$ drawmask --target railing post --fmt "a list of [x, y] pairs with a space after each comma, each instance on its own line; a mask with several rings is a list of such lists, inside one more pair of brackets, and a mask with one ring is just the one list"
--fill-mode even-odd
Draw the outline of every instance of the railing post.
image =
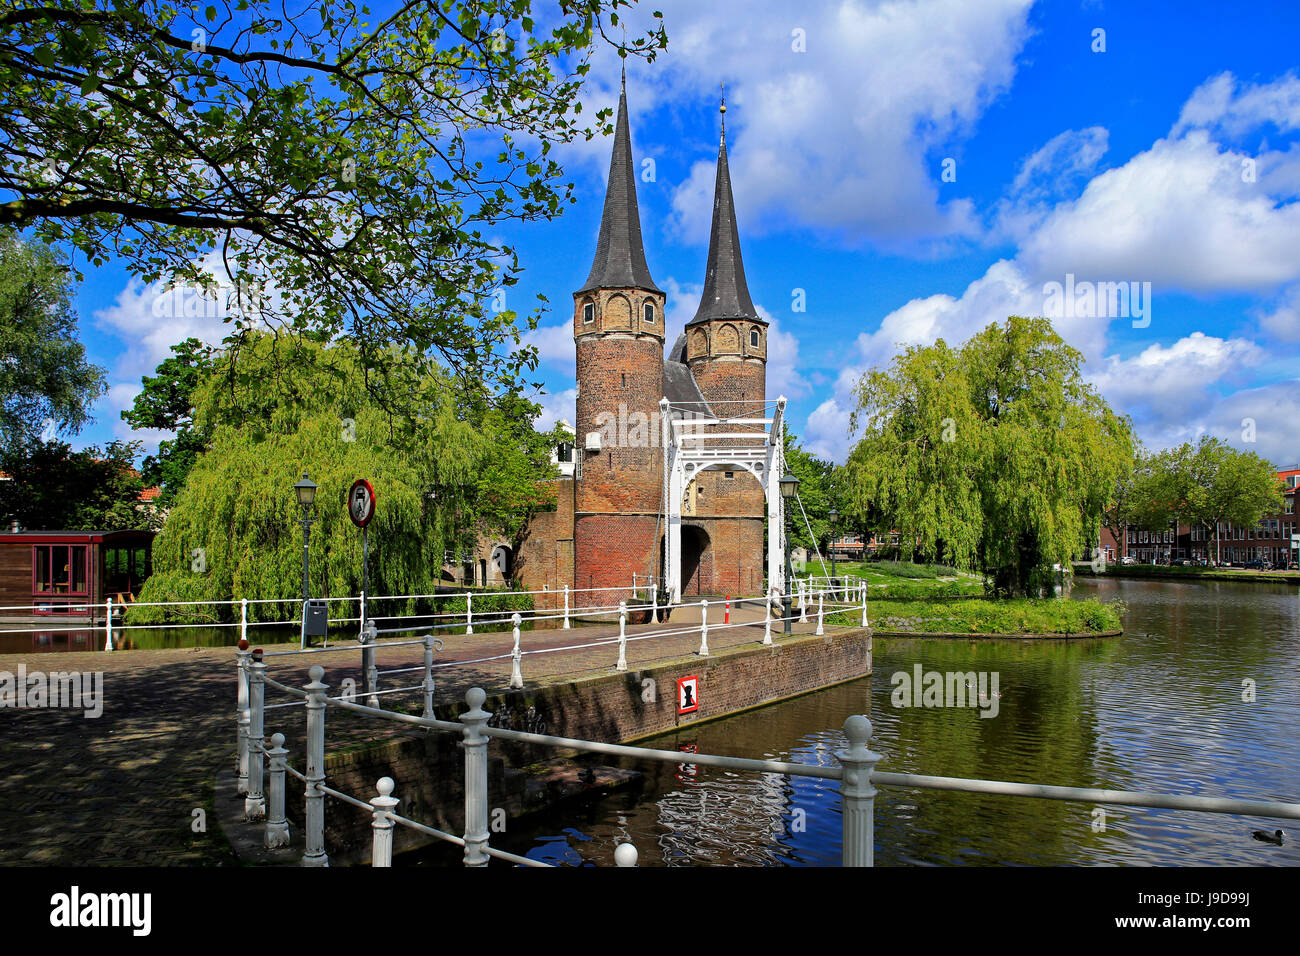
[[658, 590], [652, 578], [650, 587], [652, 603], [650, 623], [656, 623], [658, 618]]
[[241, 598], [240, 640], [246, 642], [247, 640], [247, 598]]
[[867, 600], [867, 586], [865, 581], [859, 583], [859, 589], [861, 597], [861, 627], [868, 627]]
[[769, 646], [773, 643], [771, 630], [772, 616], [771, 617], [772, 601], [776, 599], [777, 590], [774, 586], [765, 597], [765, 606], [764, 637], [762, 643]]
[[434, 638], [431, 633], [426, 633], [424, 640], [424, 678], [422, 687], [424, 700], [422, 718], [429, 719], [434, 719], [434, 695], [433, 662]]
[[522, 656], [520, 642], [520, 631], [521, 615], [517, 611], [511, 616], [514, 644], [512, 654], [512, 674], [509, 686], [513, 689], [521, 689], [524, 685], [521, 670], [521, 664]]
[[472, 622], [472, 592], [466, 591], [466, 602], [467, 606], [466, 615], [466, 634], [471, 636], [474, 632]]
[[248, 670], [251, 654], [246, 640], [241, 639], [237, 649], [237, 759], [236, 766], [238, 778], [237, 793], [246, 794], [248, 790], [249, 762], [249, 675]]
[[286, 790], [286, 771], [288, 750], [283, 747], [285, 737], [280, 732], [271, 737], [271, 748], [266, 752], [270, 759], [269, 774], [269, 803], [264, 840], [265, 848], [274, 849], [290, 845], [290, 832], [285, 810]]
[[807, 583], [801, 579], [798, 583], [799, 601], [799, 614], [798, 623], [807, 623]]
[[632, 597], [634, 601], [638, 596], [637, 577], [637, 572], [632, 572]]
[[570, 591], [569, 586], [566, 582], [564, 586], [563, 621], [563, 629], [571, 629], [569, 614], [570, 605], [569, 600]]
[[249, 689], [248, 774], [244, 814], [245, 821], [252, 822], [264, 819], [266, 812], [265, 798], [263, 793], [264, 761], [264, 701], [266, 664], [262, 661], [262, 651], [258, 649], [252, 652], [252, 662], [249, 668]]
[[487, 695], [481, 688], [473, 687], [465, 695], [470, 709], [460, 716], [463, 727], [463, 738], [465, 758], [465, 852], [464, 861], [466, 866], [483, 867], [488, 865], [489, 857], [486, 851], [489, 842], [487, 782], [488, 759], [487, 750], [488, 738], [482, 731], [492, 714], [481, 709]]
[[701, 642], [700, 647], [697, 652], [699, 656], [709, 656], [709, 652], [707, 640], [708, 630], [708, 622], [707, 618], [708, 608], [708, 600], [701, 600], [700, 603], [702, 619], [701, 626]]
[[616, 670], [621, 672], [627, 670], [626, 651], [626, 632], [627, 606], [625, 600], [619, 603], [619, 654], [616, 666]]
[[616, 866], [621, 867], [636, 867], [638, 864], [639, 855], [635, 846], [630, 843], [621, 843], [616, 848], [614, 856]]
[[378, 693], [379, 674], [374, 646], [377, 641], [378, 631], [377, 626], [373, 620], [367, 620], [363, 634], [363, 658], [362, 663], [366, 688], [369, 694], [366, 705], [381, 710], [382, 706]]
[[106, 611], [105, 622], [105, 628], [106, 636], [105, 651], [114, 651], [112, 627], [112, 597], [107, 597], [105, 604]]
[[401, 802], [391, 795], [395, 785], [390, 777], [382, 777], [377, 783], [378, 795], [369, 801], [373, 808], [372, 828], [373, 832], [372, 857], [372, 867], [391, 867], [394, 821], [389, 813]]
[[818, 595], [817, 625], [815, 634], [819, 636], [824, 635], [824, 600], [825, 590], [819, 590]]
[[303, 866], [328, 866], [328, 858], [324, 846], [324, 779], [325, 717], [327, 685], [321, 681], [325, 670], [316, 664], [309, 669], [310, 683], [304, 688], [307, 692], [307, 747], [305, 801], [305, 851], [301, 862]]
[[874, 729], [866, 716], [852, 715], [845, 721], [844, 730], [849, 742], [849, 748], [835, 753], [843, 769], [841, 784], [842, 804], [842, 865], [848, 867], [874, 867], [874, 798], [877, 792], [871, 781], [871, 775], [882, 756], [867, 749]]

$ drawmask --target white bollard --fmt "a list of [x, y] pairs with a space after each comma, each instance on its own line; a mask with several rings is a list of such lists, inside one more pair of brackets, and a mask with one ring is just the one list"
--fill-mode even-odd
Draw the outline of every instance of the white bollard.
[[310, 682], [305, 688], [307, 695], [307, 747], [305, 781], [305, 851], [301, 861], [302, 866], [319, 867], [329, 866], [324, 844], [324, 801], [325, 713], [328, 686], [321, 681], [325, 670], [320, 665], [314, 665], [309, 670]]
[[708, 630], [708, 622], [707, 618], [708, 608], [708, 600], [701, 600], [700, 603], [702, 619], [701, 626], [701, 644], [697, 653], [700, 657], [709, 656], [709, 652], [707, 640]]
[[861, 598], [861, 627], [868, 627], [867, 602], [867, 587], [866, 582], [860, 582], [859, 587]]
[[373, 808], [372, 825], [373, 836], [372, 851], [372, 867], [391, 867], [393, 840], [393, 831], [395, 823], [390, 814], [400, 801], [391, 795], [395, 785], [390, 777], [382, 777], [377, 783], [378, 795], [369, 801]]
[[823, 617], [823, 605], [824, 591], [818, 591], [818, 603], [816, 635], [820, 636], [824, 634]]
[[842, 805], [842, 865], [846, 867], [870, 867], [874, 865], [874, 798], [877, 792], [871, 781], [871, 776], [881, 756], [868, 748], [872, 732], [871, 722], [864, 716], [854, 715], [845, 720], [844, 729], [850, 747], [835, 754], [844, 770], [841, 783]]
[[567, 583], [564, 586], [564, 602], [563, 625], [563, 629], [571, 629], [569, 614], [569, 587]]
[[801, 580], [798, 585], [799, 597], [799, 614], [798, 623], [807, 623], [807, 592], [806, 582]]
[[767, 596], [765, 602], [765, 626], [764, 637], [762, 643], [765, 645], [772, 645], [772, 640], [771, 625], [772, 617], [771, 615], [772, 603], [776, 598], [777, 590], [774, 586]]
[[247, 641], [247, 598], [241, 598], [241, 608], [240, 637], [241, 641]]
[[639, 855], [637, 850], [633, 844], [629, 843], [621, 843], [616, 848], [614, 856], [616, 866], [621, 867], [636, 867], [638, 864]]
[[466, 615], [466, 634], [471, 636], [474, 632], [472, 622], [472, 593], [466, 591], [466, 602], [467, 606]]
[[481, 732], [492, 714], [481, 709], [487, 695], [481, 688], [475, 687], [466, 692], [466, 700], [470, 708], [459, 716], [463, 726], [463, 746], [465, 757], [465, 805], [464, 862], [466, 866], [487, 867], [489, 860], [486, 850], [489, 842], [488, 817], [488, 773], [487, 736]]
[[428, 719], [434, 719], [434, 697], [435, 685], [433, 677], [433, 655], [435, 640], [431, 633], [426, 633], [424, 640], [424, 679], [422, 683], [424, 702], [422, 717]]
[[524, 685], [521, 670], [521, 662], [522, 658], [520, 642], [520, 631], [521, 615], [517, 611], [511, 617], [514, 643], [512, 654], [512, 673], [509, 687], [513, 689], [521, 689]]
[[651, 609], [652, 611], [650, 623], [657, 623], [658, 617], [658, 592], [652, 579], [651, 585], [652, 605]]
[[626, 650], [626, 630], [627, 608], [626, 601], [619, 603], [619, 655], [615, 670], [620, 671], [627, 671]]
[[249, 724], [249, 677], [248, 668], [252, 655], [245, 640], [241, 639], [237, 652], [237, 772], [238, 776], [237, 793], [247, 794], [249, 748], [248, 744]]
[[106, 599], [106, 611], [105, 624], [106, 638], [105, 651], [114, 651], [112, 627], [112, 597]]
[[263, 791], [264, 759], [264, 714], [263, 710], [266, 666], [262, 659], [260, 650], [255, 650], [249, 670], [249, 704], [250, 716], [248, 736], [248, 775], [244, 814], [244, 821], [251, 822], [265, 819], [266, 807]]
[[264, 836], [264, 846], [269, 849], [281, 848], [290, 845], [290, 832], [285, 810], [286, 787], [285, 789], [288, 750], [284, 746], [284, 734], [276, 733], [271, 738], [271, 747], [266, 754], [270, 758], [269, 771], [269, 803]]

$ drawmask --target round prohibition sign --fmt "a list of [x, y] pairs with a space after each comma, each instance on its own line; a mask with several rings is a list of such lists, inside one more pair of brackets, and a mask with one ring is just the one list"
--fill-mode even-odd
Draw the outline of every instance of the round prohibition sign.
[[373, 518], [375, 507], [375, 492], [369, 481], [365, 479], [358, 479], [352, 485], [349, 491], [347, 504], [349, 517], [356, 526], [364, 528]]

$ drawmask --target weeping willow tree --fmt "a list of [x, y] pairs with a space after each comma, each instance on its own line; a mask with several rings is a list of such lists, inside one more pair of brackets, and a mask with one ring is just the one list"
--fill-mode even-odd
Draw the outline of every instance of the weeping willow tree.
[[[476, 502], [476, 481], [489, 462], [518, 450], [496, 440], [494, 429], [463, 414], [483, 402], [469, 402], [456, 379], [420, 371], [415, 363], [393, 362], [408, 404], [402, 415], [392, 416], [372, 400], [366, 386], [365, 365], [351, 345], [324, 346], [263, 335], [252, 347], [220, 359], [195, 394], [195, 424], [211, 433], [210, 443], [195, 463], [153, 547], [154, 572], [140, 596], [140, 602], [297, 598], [301, 594], [302, 552], [301, 511], [292, 485], [306, 472], [318, 484], [309, 551], [312, 596], [357, 595], [362, 588], [361, 534], [346, 514], [345, 497], [355, 479], [368, 478], [376, 490], [376, 515], [370, 525], [369, 590], [371, 594], [429, 594], [439, 579], [445, 551], [461, 549], [472, 537], [482, 516]], [[287, 604], [255, 604], [248, 609], [251, 620], [286, 619]], [[161, 609], [136, 608], [132, 617], [141, 623], [163, 618]], [[289, 363], [301, 371], [288, 383], [277, 380], [275, 372]], [[200, 614], [229, 620], [231, 610], [201, 605]], [[310, 352], [285, 358], [284, 349]]]
[[905, 553], [922, 552], [985, 574], [998, 594], [1042, 594], [1052, 582], [1052, 564], [1065, 565], [1096, 537], [1100, 517], [1134, 454], [1131, 423], [1113, 410], [1081, 377], [1082, 355], [1062, 341], [1046, 319], [1010, 317], [1004, 325], [991, 325], [956, 350], [940, 340], [930, 346], [908, 348], [887, 369], [870, 371], [858, 384], [854, 429], [861, 425], [865, 434], [851, 452], [841, 477], [852, 515], [874, 515], [880, 530], [898, 530]]

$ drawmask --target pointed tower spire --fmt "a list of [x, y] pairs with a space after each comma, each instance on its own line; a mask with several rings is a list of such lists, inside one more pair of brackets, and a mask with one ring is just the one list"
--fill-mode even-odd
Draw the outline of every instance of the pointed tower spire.
[[626, 104], [625, 73], [620, 95], [607, 189], [595, 255], [589, 275], [579, 294], [601, 288], [635, 288], [658, 292], [646, 264], [640, 225]]
[[725, 135], [725, 86], [720, 111], [723, 118], [718, 159], [709, 250], [703, 294], [696, 314], [687, 326], [721, 318], [748, 318], [762, 322], [751, 300], [744, 273], [729, 172]]

